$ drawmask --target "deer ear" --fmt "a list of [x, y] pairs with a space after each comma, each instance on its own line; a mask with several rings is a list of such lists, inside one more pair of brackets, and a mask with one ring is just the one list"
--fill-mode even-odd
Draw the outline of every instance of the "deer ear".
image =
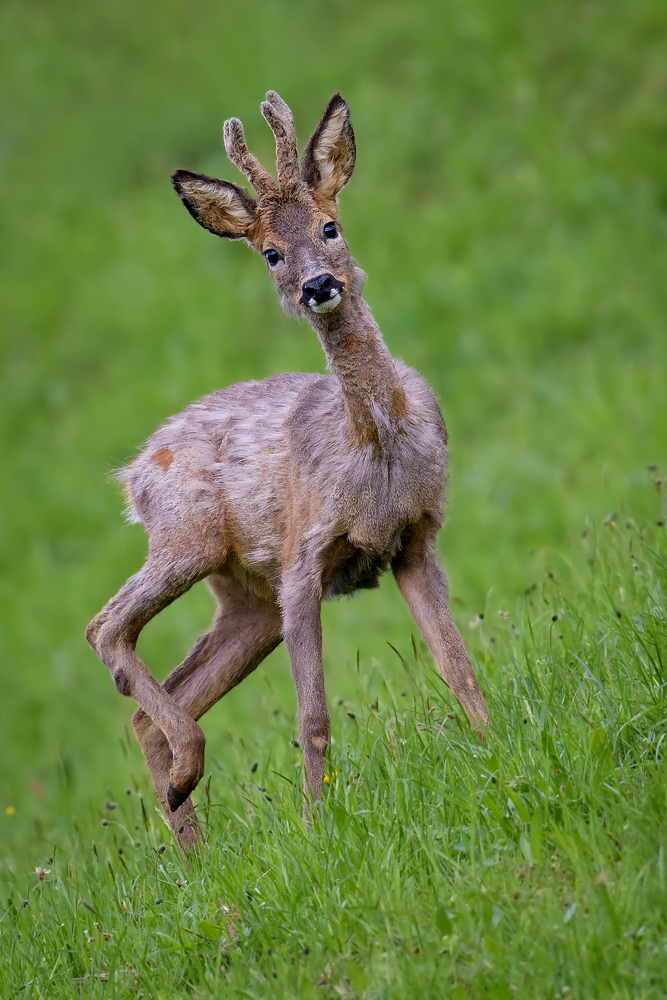
[[247, 236], [255, 220], [256, 202], [245, 189], [233, 183], [212, 178], [179, 168], [172, 176], [173, 186], [190, 214], [202, 227], [219, 236], [238, 240]]
[[336, 93], [330, 100], [320, 123], [309, 140], [304, 156], [302, 175], [305, 182], [333, 200], [348, 181], [353, 171], [356, 157], [355, 137], [350, 120], [349, 108], [340, 94]]

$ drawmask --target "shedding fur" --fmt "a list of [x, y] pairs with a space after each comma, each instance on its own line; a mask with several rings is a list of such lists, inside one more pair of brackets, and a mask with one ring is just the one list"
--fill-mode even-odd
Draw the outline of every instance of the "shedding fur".
[[[330, 729], [322, 666], [321, 601], [375, 586], [390, 567], [442, 674], [477, 729], [484, 729], [488, 717], [475, 676], [449, 611], [447, 582], [435, 556], [435, 535], [442, 524], [447, 474], [447, 434], [437, 401], [421, 375], [390, 355], [361, 291], [366, 277], [352, 257], [338, 222], [336, 195], [352, 173], [356, 152], [347, 104], [335, 94], [308, 144], [299, 176], [294, 126], [288, 106], [271, 91], [261, 109], [276, 137], [279, 187], [247, 149], [240, 121], [225, 123], [225, 144], [229, 157], [252, 181], [258, 200], [236, 185], [179, 169], [173, 183], [188, 212], [204, 227], [222, 237], [243, 238], [264, 257], [286, 312], [308, 319], [322, 346], [329, 371], [325, 374], [284, 373], [227, 387], [209, 395], [169, 419], [151, 437], [140, 454], [120, 472], [132, 518], [143, 522], [149, 537], [148, 560], [88, 626], [87, 638], [109, 669], [120, 693], [136, 698], [139, 707], [133, 721], [159, 800], [183, 849], [202, 843], [190, 795], [204, 772], [204, 736], [196, 721], [223, 695], [247, 676], [281, 640], [286, 643], [297, 694], [307, 793], [319, 799]], [[137, 636], [152, 617], [201, 579], [206, 581], [218, 603], [213, 623], [182, 664], [159, 686], [136, 653]]]

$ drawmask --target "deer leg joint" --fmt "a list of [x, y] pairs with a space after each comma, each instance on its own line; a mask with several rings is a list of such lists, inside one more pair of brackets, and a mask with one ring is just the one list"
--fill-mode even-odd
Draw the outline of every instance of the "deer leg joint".
[[190, 794], [190, 790], [182, 791], [179, 790], [169, 781], [167, 792], [167, 799], [170, 810], [174, 812], [186, 801]]
[[117, 668], [112, 675], [117, 691], [124, 696], [131, 696], [132, 692], [132, 687], [130, 679], [122, 668]]

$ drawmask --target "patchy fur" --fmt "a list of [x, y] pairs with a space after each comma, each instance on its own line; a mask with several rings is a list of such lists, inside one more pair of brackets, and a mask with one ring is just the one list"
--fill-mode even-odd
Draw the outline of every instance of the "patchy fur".
[[[189, 213], [208, 230], [235, 239], [242, 237], [264, 255], [285, 309], [308, 318], [325, 352], [328, 374], [280, 374], [227, 387], [189, 406], [154, 433], [139, 456], [119, 473], [132, 509], [149, 534], [148, 560], [89, 625], [87, 637], [109, 669], [120, 692], [134, 697], [140, 706], [133, 721], [160, 800], [183, 847], [193, 846], [201, 836], [189, 796], [204, 771], [204, 738], [196, 720], [255, 667], [284, 638], [297, 691], [307, 790], [319, 798], [330, 727], [322, 672], [321, 600], [374, 586], [390, 566], [440, 670], [476, 728], [486, 725], [487, 713], [464, 648], [448, 609], [447, 581], [435, 558], [435, 535], [442, 523], [447, 467], [447, 434], [437, 401], [420, 374], [391, 357], [361, 292], [365, 274], [357, 267], [339, 228], [335, 196], [352, 172], [356, 151], [347, 106], [339, 94], [333, 97], [306, 150], [303, 171], [299, 175], [294, 126], [288, 107], [271, 91], [261, 109], [276, 138], [279, 186], [247, 150], [241, 124], [234, 118], [225, 124], [225, 144], [231, 160], [245, 172], [258, 193], [256, 202], [239, 186], [180, 170], [173, 182]], [[200, 579], [206, 579], [219, 605], [211, 628], [162, 686], [157, 684], [135, 652], [138, 633], [151, 618]]]

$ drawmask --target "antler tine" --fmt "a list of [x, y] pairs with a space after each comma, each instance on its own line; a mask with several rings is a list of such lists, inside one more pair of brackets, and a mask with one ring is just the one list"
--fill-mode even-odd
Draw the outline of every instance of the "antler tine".
[[249, 180], [260, 197], [276, 191], [276, 183], [274, 179], [248, 150], [241, 121], [235, 117], [224, 122], [223, 134], [225, 149], [230, 160]]
[[297, 143], [293, 117], [289, 107], [275, 91], [269, 91], [266, 95], [266, 99], [261, 106], [261, 112], [274, 134], [276, 142], [276, 156], [278, 172], [279, 185], [293, 181], [300, 177], [299, 169]]

